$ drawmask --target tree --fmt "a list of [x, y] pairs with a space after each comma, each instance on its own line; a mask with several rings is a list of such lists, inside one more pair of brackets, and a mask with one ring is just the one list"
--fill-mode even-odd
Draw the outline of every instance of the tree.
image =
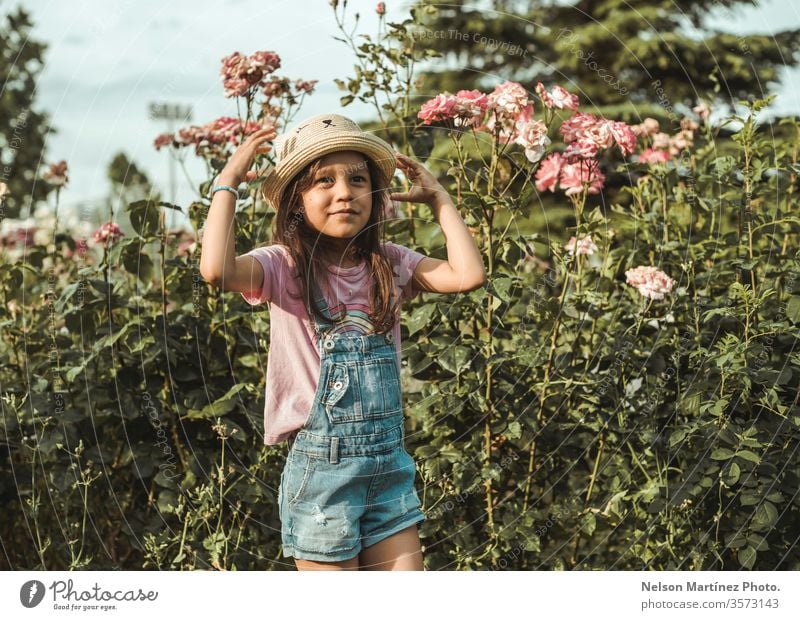
[[422, 90], [426, 97], [436, 92], [493, 86], [497, 77], [519, 81], [532, 91], [537, 81], [568, 86], [606, 116], [633, 121], [646, 116], [680, 118], [679, 107], [695, 105], [700, 98], [733, 102], [767, 90], [767, 83], [778, 81], [781, 67], [795, 65], [800, 41], [800, 30], [787, 30], [772, 34], [741, 37], [705, 26], [709, 13], [716, 8], [734, 9], [743, 5], [756, 5], [756, 0], [581, 0], [567, 4], [550, 0], [523, 2], [512, 0], [490, 0], [478, 6], [458, 0], [437, 7], [429, 22], [418, 34], [421, 40], [444, 55], [443, 67], [427, 74]]
[[114, 200], [118, 199], [124, 202], [154, 198], [154, 190], [146, 174], [131, 160], [122, 152], [115, 155], [109, 164], [107, 174], [112, 186]]
[[33, 109], [38, 75], [43, 67], [43, 57], [46, 46], [30, 38], [32, 23], [27, 12], [18, 7], [15, 13], [8, 14], [0, 27], [0, 56], [2, 63], [2, 89], [0, 93], [0, 180], [8, 186], [8, 194], [3, 203], [3, 217], [18, 218], [23, 205], [30, 209], [33, 204], [45, 198], [52, 188], [37, 178], [37, 172], [42, 162], [45, 140], [49, 127], [49, 119], [46, 114]]

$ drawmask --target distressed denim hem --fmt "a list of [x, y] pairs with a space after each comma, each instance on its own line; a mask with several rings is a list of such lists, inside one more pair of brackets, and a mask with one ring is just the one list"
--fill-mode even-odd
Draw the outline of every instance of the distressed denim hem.
[[353, 549], [327, 553], [306, 551], [290, 545], [283, 544], [282, 549], [284, 557], [292, 557], [296, 559], [324, 562], [337, 562], [351, 559], [357, 557], [363, 548], [360, 542]]

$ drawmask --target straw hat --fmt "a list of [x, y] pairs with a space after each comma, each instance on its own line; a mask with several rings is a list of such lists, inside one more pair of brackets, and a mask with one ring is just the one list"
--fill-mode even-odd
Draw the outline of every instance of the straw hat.
[[387, 142], [372, 134], [361, 130], [355, 122], [338, 114], [322, 114], [298, 122], [293, 129], [277, 137], [274, 142], [274, 150], [277, 160], [276, 165], [267, 171], [262, 187], [264, 196], [277, 212], [283, 192], [290, 181], [307, 165], [316, 159], [333, 152], [347, 150], [360, 152], [371, 159], [377, 167], [382, 178], [378, 180], [381, 186], [388, 187], [393, 176], [396, 165], [394, 150]]

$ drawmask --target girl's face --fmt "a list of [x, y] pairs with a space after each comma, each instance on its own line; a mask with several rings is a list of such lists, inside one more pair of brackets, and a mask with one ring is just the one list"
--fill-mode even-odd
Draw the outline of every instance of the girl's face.
[[365, 156], [355, 151], [341, 151], [322, 156], [317, 172], [311, 180], [311, 186], [301, 194], [305, 220], [313, 229], [330, 237], [348, 239], [357, 235], [365, 226], [369, 220], [372, 207], [372, 184]]

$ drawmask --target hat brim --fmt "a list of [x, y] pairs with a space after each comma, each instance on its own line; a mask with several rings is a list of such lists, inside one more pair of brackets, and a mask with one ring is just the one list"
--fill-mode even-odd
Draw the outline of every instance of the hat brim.
[[284, 190], [291, 180], [311, 162], [328, 154], [339, 151], [353, 151], [360, 152], [374, 162], [382, 178], [378, 180], [379, 186], [389, 187], [396, 168], [396, 157], [390, 145], [379, 137], [366, 133], [346, 132], [322, 139], [315, 143], [313, 149], [307, 149], [288, 158], [269, 170], [263, 184], [263, 194], [275, 211], [279, 209]]

